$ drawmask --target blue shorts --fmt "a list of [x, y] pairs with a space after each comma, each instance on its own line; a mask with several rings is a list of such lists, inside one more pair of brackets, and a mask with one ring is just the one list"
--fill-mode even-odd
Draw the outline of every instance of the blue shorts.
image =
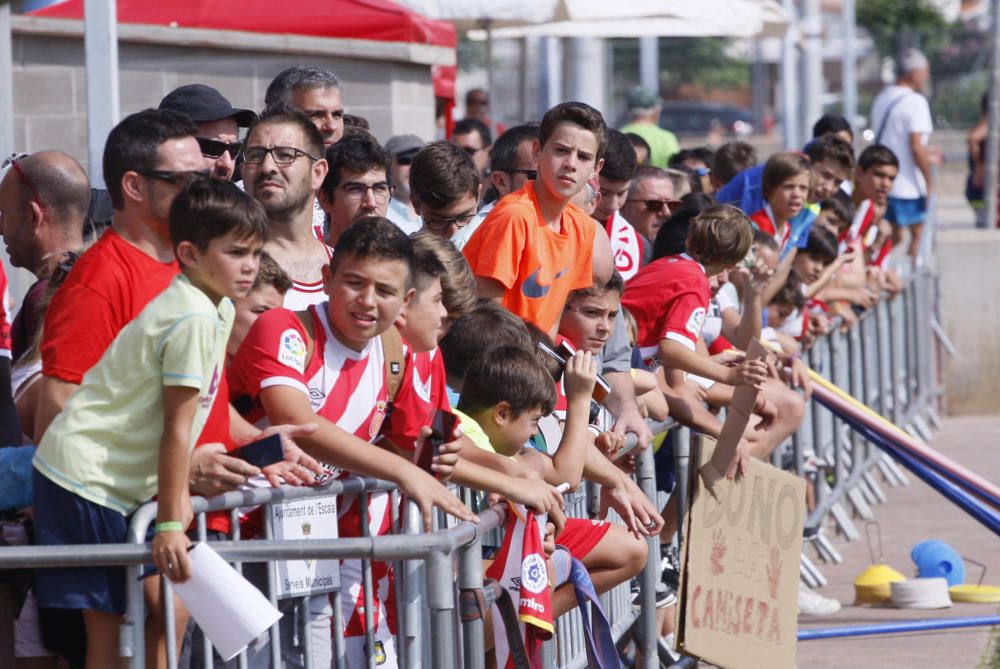
[[[34, 519], [37, 545], [114, 544], [124, 543], [127, 534], [129, 518], [112, 509], [95, 504], [59, 486], [35, 469], [33, 473], [34, 499]], [[45, 608], [93, 610], [122, 615], [126, 610], [125, 567], [60, 568], [36, 570], [36, 593], [39, 606]]]
[[889, 197], [885, 216], [888, 221], [894, 225], [902, 227], [923, 223], [926, 218], [927, 212], [926, 197], [910, 198], [899, 198]]

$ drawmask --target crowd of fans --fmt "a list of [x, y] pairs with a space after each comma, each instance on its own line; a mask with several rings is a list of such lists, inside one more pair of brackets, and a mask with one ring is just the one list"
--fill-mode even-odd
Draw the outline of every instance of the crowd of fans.
[[[0, 439], [28, 454], [19, 489], [4, 490], [8, 524], [32, 527], [19, 541], [51, 545], [121, 543], [134, 509], [156, 497], [159, 509], [151, 542], [157, 572], [176, 582], [189, 578], [190, 495], [213, 495], [264, 480], [273, 485], [313, 485], [348, 471], [391, 481], [420, 507], [428, 529], [435, 506], [460, 519], [476, 519], [444, 483], [486, 491], [543, 514], [546, 554], [557, 544], [583, 563], [599, 593], [632, 579], [646, 564], [646, 537], [659, 535], [664, 544], [663, 582], [657, 592], [663, 634], [671, 631], [676, 572], [674, 500], [657, 510], [630, 478], [634, 456], [616, 457], [629, 433], [656, 452], [658, 486], [672, 489], [671, 437], [653, 436], [646, 421], [672, 419], [712, 437], [722, 428], [717, 414], [741, 384], [760, 390], [752, 419], [727, 473], [739, 476], [749, 456], [768, 460], [799, 426], [811, 388], [801, 353], [832, 327], [850, 327], [860, 312], [901, 285], [885, 264], [893, 233], [882, 217], [900, 161], [885, 146], [871, 145], [855, 158], [850, 125], [838, 117], [823, 116], [804, 150], [777, 153], [762, 162], [746, 142], [686, 149], [652, 137], [641, 112], [657, 99], [640, 91], [629, 97], [638, 111], [624, 132], [608, 128], [599, 111], [577, 101], [555, 105], [540, 122], [506, 127], [472, 117], [456, 124], [452, 139], [426, 143], [412, 134], [376, 139], [363, 118], [345, 114], [341, 82], [323, 68], [300, 66], [281, 72], [268, 87], [262, 113], [235, 108], [217, 91], [201, 84], [181, 86], [154, 108], [128, 116], [110, 132], [102, 165], [108, 192], [92, 194], [81, 165], [57, 149], [12, 157], [0, 186], [0, 229], [13, 263], [38, 277], [14, 315], [1, 312]], [[123, 568], [41, 569], [18, 603], [18, 657], [91, 668], [117, 666], [119, 625], [125, 608]], [[317, 594], [307, 606], [309, 644], [291, 627], [282, 653], [290, 666], [331, 664], [330, 597]], [[341, 564], [344, 628], [350, 667], [365, 662], [364, 580], [358, 560]], [[392, 569], [376, 562], [372, 579], [379, 661], [394, 666]], [[602, 507], [616, 510], [625, 524], [564, 518], [561, 485], [575, 490], [585, 478], [601, 485]], [[166, 640], [157, 575], [146, 580], [148, 666], [164, 665]], [[260, 467], [231, 454], [236, 448], [276, 434], [285, 458]], [[361, 535], [358, 499], [342, 499], [338, 535]], [[388, 495], [374, 495], [368, 513], [371, 534], [389, 532]], [[458, 415], [460, 427], [440, 444], [428, 438], [439, 411]], [[799, 605], [804, 613], [831, 612], [837, 603], [803, 589]], [[577, 605], [572, 589], [558, 585], [551, 596], [555, 616]], [[757, 337], [774, 351], [767, 362], [746, 360], [742, 352]], [[228, 514], [208, 520], [216, 538], [230, 531]], [[258, 522], [248, 513], [241, 536], [251, 539]], [[99, 215], [106, 197], [114, 213], [107, 222]], [[179, 605], [177, 630], [184, 631], [187, 615]], [[544, 349], [559, 351], [566, 361], [558, 364]], [[66, 633], [81, 620], [85, 635]]]

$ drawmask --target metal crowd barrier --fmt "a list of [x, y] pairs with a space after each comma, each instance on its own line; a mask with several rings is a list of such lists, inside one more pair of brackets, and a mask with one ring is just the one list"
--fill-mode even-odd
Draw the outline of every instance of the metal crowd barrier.
[[[361, 494], [362, 528], [367, 529], [367, 496], [376, 491], [398, 496], [391, 483], [357, 477], [332, 482], [320, 488], [261, 488], [232, 492], [209, 499], [192, 498], [199, 540], [207, 539], [205, 513], [230, 509], [233, 530], [231, 540], [211, 542], [214, 548], [240, 571], [245, 563], [295, 559], [364, 559], [365, 615], [371, 624], [371, 560], [395, 563], [397, 607], [397, 652], [400, 667], [483, 667], [483, 621], [475, 616], [456, 617], [456, 595], [462, 602], [493, 601], [496, 594], [484, 589], [481, 539], [504, 523], [505, 511], [499, 507], [483, 510], [478, 525], [462, 521], [427, 534], [420, 531], [420, 516], [413, 504], [405, 505], [400, 518], [393, 499], [393, 536], [274, 541], [270, 513], [264, 513], [264, 539], [239, 541], [239, 508], [348, 494]], [[934, 342], [931, 337], [937, 277], [923, 268], [907, 282], [901, 294], [862, 314], [858, 324], [846, 333], [835, 331], [816, 342], [807, 355], [808, 366], [917, 436], [929, 440], [931, 427], [938, 424]], [[806, 475], [807, 450], [822, 461], [815, 475], [816, 507], [807, 517], [806, 527], [821, 527], [830, 516], [847, 539], [859, 538], [846, 505], [865, 520], [873, 516], [872, 506], [886, 499], [872, 472], [878, 468], [889, 485], [902, 485], [908, 479], [888, 457], [853, 433], [832, 414], [813, 401], [791, 443], [794, 470]], [[128, 610], [121, 632], [121, 650], [131, 669], [143, 667], [145, 605], [140, 575], [141, 566], [152, 562], [145, 535], [157, 512], [154, 502], [135, 512], [126, 545], [13, 547], [0, 549], [0, 569], [112, 565], [127, 565]], [[660, 577], [659, 537], [651, 537], [647, 564], [639, 577], [641, 587], [639, 612], [631, 607], [628, 582], [601, 596], [617, 641], [630, 633], [639, 655], [638, 667], [658, 668], [655, 587]], [[580, 616], [575, 609], [556, 621], [557, 637], [544, 648], [546, 666], [574, 669], [587, 666]], [[681, 524], [688, 494], [687, 479], [691, 435], [687, 429], [677, 428], [673, 441]], [[636, 483], [650, 499], [657, 500], [652, 448], [637, 454]], [[339, 593], [332, 592], [334, 661], [339, 668], [346, 665]], [[166, 640], [175, 639], [172, 592], [166, 579], [162, 579]], [[567, 516], [590, 518], [585, 490], [567, 497]], [[269, 666], [282, 666], [281, 639], [277, 623], [269, 632]], [[811, 543], [823, 560], [840, 561], [840, 555], [821, 532]], [[802, 577], [814, 588], [826, 582], [818, 568], [803, 554]], [[264, 593], [277, 605], [274, 570], [267, 568]], [[215, 666], [207, 639], [201, 651], [201, 665]], [[167, 642], [169, 667], [177, 666], [175, 644]], [[240, 669], [250, 665], [245, 651], [236, 660]], [[656, 433], [675, 427], [669, 422], [652, 426]], [[305, 664], [309, 668], [308, 634], [304, 632]], [[300, 598], [295, 605], [307, 613], [307, 598]], [[370, 623], [366, 647], [373, 648]]]

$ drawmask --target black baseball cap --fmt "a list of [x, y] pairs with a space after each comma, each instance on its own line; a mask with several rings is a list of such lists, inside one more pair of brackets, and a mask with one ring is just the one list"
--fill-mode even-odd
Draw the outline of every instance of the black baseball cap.
[[234, 108], [228, 100], [216, 89], [202, 84], [192, 84], [182, 86], [168, 93], [161, 101], [158, 108], [171, 110], [183, 113], [196, 122], [205, 122], [214, 121], [231, 117], [235, 119], [239, 127], [248, 127], [257, 117], [256, 113], [248, 109]]

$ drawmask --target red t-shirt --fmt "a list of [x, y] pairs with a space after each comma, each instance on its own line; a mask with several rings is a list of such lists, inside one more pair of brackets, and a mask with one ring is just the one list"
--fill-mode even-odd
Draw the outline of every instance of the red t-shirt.
[[643, 257], [643, 250], [639, 235], [635, 229], [618, 211], [606, 221], [605, 230], [609, 236], [611, 249], [614, 257], [616, 269], [626, 282], [633, 278], [640, 268]]
[[462, 250], [474, 274], [496, 280], [507, 289], [500, 303], [513, 313], [548, 333], [558, 321], [570, 291], [591, 286], [593, 246], [596, 229], [595, 222], [580, 209], [570, 204], [562, 211], [560, 232], [553, 231], [543, 220], [532, 181], [522, 188], [507, 195], [497, 203]]
[[8, 285], [8, 281], [2, 263], [0, 263], [0, 357], [11, 358], [11, 327], [12, 319], [11, 317], [12, 307], [9, 296]]
[[635, 318], [638, 327], [637, 344], [644, 359], [654, 358], [662, 338], [677, 341], [693, 351], [705, 320], [710, 297], [710, 287], [703, 266], [685, 253], [659, 259], [646, 266], [627, 284], [621, 303]]
[[447, 396], [446, 374], [442, 357], [438, 349], [417, 353], [407, 350], [404, 373], [392, 405], [388, 419], [382, 427], [382, 436], [402, 451], [412, 453], [419, 460], [418, 446], [419, 434], [422, 427], [431, 425], [436, 410], [451, 411], [451, 406]]
[[95, 245], [82, 255], [54, 295], [45, 315], [41, 351], [44, 375], [79, 385], [84, 375], [100, 358], [122, 328], [136, 317], [149, 302], [167, 287], [180, 270], [176, 261], [163, 263], [130, 244], [113, 230], [107, 230]]
[[[230, 436], [229, 391], [227, 376], [224, 372], [220, 378], [218, 389], [214, 397], [212, 406], [196, 444], [195, 448], [212, 443], [222, 443], [228, 452], [236, 448]], [[206, 514], [206, 527], [210, 530], [221, 532], [228, 534], [231, 528], [229, 511], [219, 511]]]

